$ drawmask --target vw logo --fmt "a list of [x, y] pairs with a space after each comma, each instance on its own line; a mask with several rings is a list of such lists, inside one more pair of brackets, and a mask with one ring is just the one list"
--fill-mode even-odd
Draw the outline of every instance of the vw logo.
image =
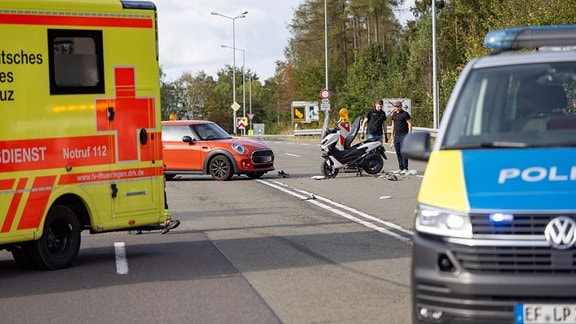
[[561, 216], [553, 219], [548, 223], [545, 229], [544, 233], [546, 239], [552, 247], [563, 250], [571, 248], [576, 242], [576, 222], [571, 218], [565, 216]]

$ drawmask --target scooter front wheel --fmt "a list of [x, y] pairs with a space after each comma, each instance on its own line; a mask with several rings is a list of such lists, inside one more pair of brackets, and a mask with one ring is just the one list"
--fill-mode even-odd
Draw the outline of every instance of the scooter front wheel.
[[321, 164], [321, 171], [324, 176], [328, 178], [332, 178], [336, 177], [339, 171], [338, 169], [334, 167], [333, 163], [329, 159], [325, 159]]

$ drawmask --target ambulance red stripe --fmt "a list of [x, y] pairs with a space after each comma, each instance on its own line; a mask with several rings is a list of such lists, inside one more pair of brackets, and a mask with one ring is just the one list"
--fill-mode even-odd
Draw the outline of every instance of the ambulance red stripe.
[[39, 25], [46, 26], [50, 25], [67, 26], [107, 27], [143, 28], [153, 28], [153, 20], [148, 18], [126, 18], [104, 17], [77, 16], [51, 15], [21, 14], [0, 14], [0, 24], [33, 25]]
[[29, 194], [27, 201], [18, 226], [18, 230], [38, 228], [44, 214], [49, 197], [53, 188], [56, 176], [44, 176], [42, 177], [37, 177], [34, 181], [32, 189]]
[[5, 180], [0, 180], [0, 190], [8, 190], [12, 189], [15, 181], [15, 179], [3, 179]]
[[66, 167], [91, 166], [109, 164], [116, 162], [115, 148], [113, 147], [114, 139], [113, 134], [108, 135], [82, 136], [74, 137], [0, 141], [0, 174], [5, 172], [43, 170], [51, 168], [58, 168], [65, 169]]
[[23, 178], [19, 180], [19, 181], [11, 202], [7, 212], [6, 217], [2, 226], [1, 232], [9, 232], [13, 222], [19, 205], [25, 188], [28, 180], [27, 178]]

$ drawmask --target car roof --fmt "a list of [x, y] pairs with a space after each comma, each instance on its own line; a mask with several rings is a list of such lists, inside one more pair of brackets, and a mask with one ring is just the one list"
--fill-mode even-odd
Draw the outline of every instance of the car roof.
[[178, 120], [174, 121], [162, 121], [162, 125], [164, 126], [168, 126], [172, 125], [177, 126], [181, 126], [202, 124], [213, 123], [212, 121], [202, 120]]

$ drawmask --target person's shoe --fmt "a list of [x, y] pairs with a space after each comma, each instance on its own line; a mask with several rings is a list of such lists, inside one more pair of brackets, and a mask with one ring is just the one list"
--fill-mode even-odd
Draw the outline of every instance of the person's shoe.
[[399, 174], [403, 171], [399, 169], [398, 170], [390, 171], [390, 173], [395, 174]]
[[178, 220], [172, 220], [162, 229], [161, 234], [165, 234], [169, 232], [172, 229], [176, 228], [180, 225], [180, 221]]
[[407, 169], [403, 169], [405, 170], [401, 170], [400, 173], [402, 175], [406, 175], [408, 171]]

